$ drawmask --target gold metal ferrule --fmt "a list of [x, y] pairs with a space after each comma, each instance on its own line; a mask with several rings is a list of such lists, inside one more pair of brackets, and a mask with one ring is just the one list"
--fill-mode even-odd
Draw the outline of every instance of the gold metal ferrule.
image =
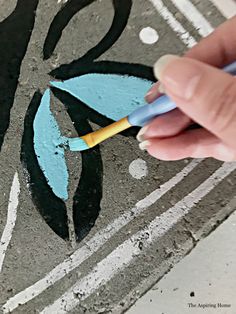
[[93, 147], [105, 140], [127, 129], [131, 127], [130, 123], [128, 122], [128, 118], [126, 117], [105, 127], [96, 131], [81, 137], [87, 144], [91, 149]]

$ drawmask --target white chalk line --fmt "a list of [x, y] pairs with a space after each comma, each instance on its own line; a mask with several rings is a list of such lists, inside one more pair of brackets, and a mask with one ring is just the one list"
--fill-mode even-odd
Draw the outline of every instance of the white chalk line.
[[39, 313], [44, 314], [52, 314], [50, 313], [65, 314], [72, 310], [79, 305], [80, 301], [85, 299], [101, 286], [105, 284], [113, 278], [117, 273], [121, 271], [131, 263], [133, 259], [138, 257], [142, 252], [138, 246], [140, 239], [146, 249], [148, 247], [154, 242], [168, 232], [172, 227], [178, 223], [180, 219], [190, 212], [192, 208], [220, 183], [223, 179], [229, 175], [232, 171], [236, 169], [236, 163], [225, 163], [200, 185], [196, 189], [159, 216], [154, 219], [149, 225], [142, 230], [138, 232], [129, 239], [125, 241], [114, 250], [94, 267], [92, 271], [70, 288], [59, 298], [52, 304], [44, 308], [45, 309]]
[[0, 242], [0, 272], [1, 274], [3, 264], [8, 246], [11, 240], [13, 231], [15, 226], [17, 215], [17, 209], [19, 201], [18, 198], [20, 191], [20, 185], [18, 177], [18, 173], [16, 172], [14, 176], [10, 192], [7, 215], [7, 221], [4, 229], [2, 235]]
[[48, 288], [54, 284], [80, 265], [88, 258], [97, 251], [116, 233], [130, 222], [141, 214], [145, 210], [152, 205], [164, 195], [184, 179], [202, 160], [201, 159], [192, 161], [178, 173], [173, 177], [162, 185], [157, 189], [142, 200], [137, 203], [135, 207], [129, 210], [109, 224], [109, 225], [98, 232], [83, 246], [77, 250], [69, 257], [59, 264], [44, 277], [32, 285], [23, 290], [8, 300], [3, 307], [4, 313], [8, 313], [17, 308], [20, 304], [24, 304], [36, 297]]
[[236, 4], [234, 0], [210, 0], [217, 8], [223, 15], [225, 17], [228, 19], [232, 17], [236, 14]]
[[182, 14], [186, 17], [189, 22], [191, 22], [200, 35], [204, 37], [208, 36], [214, 29], [211, 25], [206, 19], [192, 3], [188, 0], [171, 0], [172, 2]]
[[173, 30], [174, 30], [178, 37], [180, 37], [184, 44], [189, 48], [193, 47], [196, 43], [196, 41], [182, 25], [177, 21], [173, 15], [163, 3], [161, 0], [149, 0], [153, 5], [162, 17]]

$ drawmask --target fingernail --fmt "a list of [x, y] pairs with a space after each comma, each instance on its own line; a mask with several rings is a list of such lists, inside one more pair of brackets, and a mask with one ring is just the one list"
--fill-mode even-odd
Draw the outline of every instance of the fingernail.
[[144, 135], [146, 132], [148, 128], [148, 126], [145, 126], [142, 128], [141, 129], [137, 135], [137, 137], [136, 137], [139, 142], [143, 142], [145, 140]]
[[149, 97], [152, 96], [152, 95], [154, 92], [152, 87], [146, 94], [145, 97]]
[[147, 149], [150, 145], [150, 141], [144, 141], [139, 144], [139, 148], [144, 151], [144, 150], [148, 150]]
[[149, 103], [151, 103], [157, 99], [161, 94], [165, 93], [165, 91], [164, 86], [160, 83], [159, 82], [154, 85], [153, 86], [147, 93], [145, 97], [146, 101]]
[[164, 56], [158, 60], [154, 67], [155, 74], [157, 78], [161, 79], [166, 89], [170, 93], [179, 97], [186, 100], [190, 100], [194, 95], [202, 75], [201, 67], [195, 61], [190, 59], [173, 56], [167, 56]]
[[181, 58], [180, 57], [173, 55], [165, 55], [158, 59], [159, 60], [155, 63], [154, 68], [154, 74], [157, 79], [161, 80], [163, 72], [168, 65], [173, 61], [174, 61]]
[[151, 102], [158, 96], [157, 87], [156, 89], [156, 84], [152, 86], [150, 90], [146, 93], [145, 98], [149, 103], [151, 100]]
[[165, 92], [165, 88], [163, 84], [161, 82], [158, 89], [161, 94], [164, 94]]

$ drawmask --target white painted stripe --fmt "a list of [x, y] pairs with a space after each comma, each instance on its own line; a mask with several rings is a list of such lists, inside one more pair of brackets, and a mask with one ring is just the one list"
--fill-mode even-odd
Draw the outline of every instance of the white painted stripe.
[[7, 220], [0, 242], [0, 273], [1, 273], [4, 260], [8, 245], [9, 245], [12, 235], [16, 220], [17, 216], [18, 198], [20, 191], [20, 185], [18, 177], [18, 173], [16, 172], [14, 176], [13, 182], [11, 187], [8, 205]]
[[149, 0], [153, 5], [162, 17], [167, 23], [176, 33], [181, 39], [185, 45], [189, 48], [193, 47], [196, 43], [196, 41], [182, 25], [177, 21], [173, 15], [163, 3], [161, 0]]
[[188, 0], [171, 0], [172, 2], [185, 17], [190, 21], [201, 36], [205, 37], [209, 35], [214, 29], [211, 25], [205, 18], [192, 3]]
[[119, 217], [112, 222], [105, 228], [101, 230], [82, 247], [77, 250], [69, 257], [61, 263], [59, 264], [43, 278], [19, 293], [9, 299], [3, 307], [4, 309], [4, 313], [8, 313], [16, 309], [21, 304], [25, 304], [40, 294], [68, 274], [74, 269], [76, 268], [94, 253], [100, 249], [110, 238], [122, 228], [139, 215], [146, 209], [153, 204], [165, 194], [184, 179], [202, 160], [194, 160], [168, 181], [166, 182], [153, 192], [142, 200], [136, 204], [136, 206]]
[[236, 15], [236, 2], [233, 0], [210, 0], [218, 9], [227, 19], [232, 17], [232, 16]]
[[76, 307], [80, 302], [88, 297], [97, 289], [102, 285], [104, 285], [110, 280], [119, 272], [129, 265], [133, 259], [142, 253], [138, 246], [140, 240], [142, 240], [144, 247], [148, 247], [156, 240], [161, 237], [192, 209], [195, 205], [236, 168], [236, 163], [225, 163], [206, 180], [191, 193], [185, 197], [175, 205], [159, 216], [154, 219], [146, 228], [138, 232], [129, 239], [125, 241], [113, 251], [105, 258], [97, 264], [89, 274], [80, 280], [52, 304], [44, 308], [41, 314], [50, 314], [52, 313], [63, 314], [67, 313]]

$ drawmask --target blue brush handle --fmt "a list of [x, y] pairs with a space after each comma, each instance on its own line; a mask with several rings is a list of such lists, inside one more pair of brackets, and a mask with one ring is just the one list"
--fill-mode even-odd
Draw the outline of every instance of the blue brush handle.
[[[154, 102], [148, 105], [146, 104], [143, 106], [137, 109], [128, 116], [128, 120], [131, 125], [134, 126], [138, 126], [142, 127], [143, 126], [149, 122], [154, 118], [159, 115], [166, 113], [176, 108], [176, 107], [175, 103], [171, 101], [171, 100], [168, 96], [164, 95], [155, 100]], [[230, 74], [235, 76], [236, 74], [236, 61], [232, 63], [223, 68], [224, 71]]]
[[171, 101], [169, 97], [164, 95], [155, 100], [153, 103], [149, 104], [150, 105], [146, 104], [144, 106], [140, 107], [133, 112], [128, 116], [128, 120], [131, 125], [134, 126], [139, 126], [141, 127], [148, 123], [151, 120], [157, 116], [168, 112], [176, 108], [176, 107], [175, 103]]

